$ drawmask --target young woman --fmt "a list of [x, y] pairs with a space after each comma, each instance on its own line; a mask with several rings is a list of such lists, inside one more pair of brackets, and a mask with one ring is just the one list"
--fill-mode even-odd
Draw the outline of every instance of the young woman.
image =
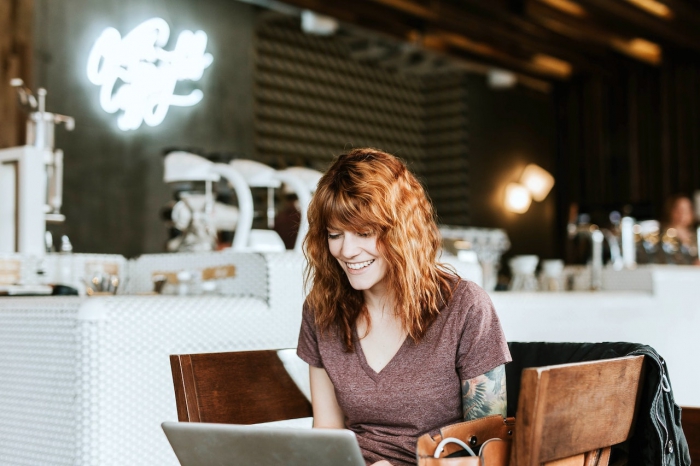
[[668, 263], [700, 265], [698, 246], [698, 240], [694, 226], [695, 221], [692, 200], [683, 194], [675, 194], [667, 199], [665, 203], [664, 221], [662, 225], [663, 258], [662, 262]]
[[425, 433], [435, 434], [443, 426], [496, 413], [506, 415], [505, 364], [511, 359], [497, 315], [487, 294], [475, 284], [460, 279], [436, 261], [441, 242], [431, 205], [420, 183], [395, 156], [373, 149], [357, 149], [338, 157], [320, 181], [308, 211], [309, 229], [305, 242], [307, 283], [311, 285], [304, 307], [297, 354], [309, 364], [315, 428], [346, 428], [355, 432], [367, 464], [396, 466], [415, 464], [416, 438]]

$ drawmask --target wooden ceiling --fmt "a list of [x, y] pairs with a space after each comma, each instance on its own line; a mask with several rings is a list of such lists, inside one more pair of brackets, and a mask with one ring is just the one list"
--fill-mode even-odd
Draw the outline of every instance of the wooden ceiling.
[[700, 55], [700, 4], [694, 0], [389, 0], [283, 0], [288, 4], [405, 41], [425, 49], [437, 51], [462, 61], [510, 70], [523, 77], [546, 83], [566, 80], [579, 73], [607, 73], [624, 57], [656, 66], [662, 63], [664, 54], [680, 52]]

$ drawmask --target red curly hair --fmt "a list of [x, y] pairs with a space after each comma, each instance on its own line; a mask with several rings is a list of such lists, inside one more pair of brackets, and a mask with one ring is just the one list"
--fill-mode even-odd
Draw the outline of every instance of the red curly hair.
[[422, 186], [398, 158], [376, 149], [362, 148], [340, 155], [320, 180], [308, 210], [309, 230], [304, 241], [304, 251], [307, 261], [305, 273], [306, 287], [310, 289], [306, 302], [315, 315], [315, 321], [321, 331], [332, 330], [339, 333], [347, 352], [354, 350], [352, 328], [358, 317], [363, 316], [371, 326], [362, 291], [353, 289], [344, 271], [330, 252], [328, 244], [328, 229], [377, 234], [378, 253], [387, 261], [388, 269], [384, 279], [395, 300], [395, 312], [408, 334], [416, 343], [420, 340], [451, 296], [457, 274], [436, 261], [441, 242], [433, 208]]

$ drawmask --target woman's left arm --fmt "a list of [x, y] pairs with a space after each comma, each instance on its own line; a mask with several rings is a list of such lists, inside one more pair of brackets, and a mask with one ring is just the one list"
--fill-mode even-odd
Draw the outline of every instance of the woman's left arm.
[[466, 421], [500, 413], [505, 418], [507, 414], [507, 401], [506, 382], [505, 365], [500, 365], [495, 368], [479, 376], [462, 382], [462, 405], [463, 419]]

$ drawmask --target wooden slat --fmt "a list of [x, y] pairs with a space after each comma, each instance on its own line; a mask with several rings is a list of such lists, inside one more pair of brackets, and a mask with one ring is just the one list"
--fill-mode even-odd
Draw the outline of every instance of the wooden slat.
[[0, 119], [3, 123], [0, 127], [0, 147], [7, 147], [15, 145], [15, 133], [16, 121], [15, 117], [16, 107], [14, 103], [14, 93], [11, 88], [7, 85], [10, 79], [10, 75], [14, 73], [16, 68], [16, 61], [12, 51], [13, 37], [11, 24], [12, 18], [12, 7], [14, 2], [2, 1], [0, 4]]
[[27, 83], [32, 83], [32, 60], [33, 0], [2, 0], [0, 4], [0, 123], [0, 148], [21, 145], [25, 142], [25, 117], [20, 111], [17, 104], [14, 89], [9, 86], [9, 81], [13, 78], [21, 78]]
[[188, 418], [186, 408], [186, 403], [184, 385], [181, 369], [180, 358], [178, 355], [170, 355], [170, 362], [171, 370], [173, 381], [175, 398], [178, 415], [178, 420], [181, 422], [188, 422]]
[[170, 357], [178, 411], [178, 419], [182, 422], [204, 422], [249, 424], [312, 416], [311, 407], [308, 401], [295, 385], [275, 351], [250, 351], [242, 352], [181, 355], [174, 355]]
[[198, 394], [198, 390], [199, 376], [195, 372], [192, 361], [191, 355], [185, 355], [180, 358], [181, 367], [184, 383], [187, 414], [189, 422], [202, 422], [202, 417], [200, 411], [200, 406]]
[[196, 381], [195, 379], [196, 375], [193, 371], [191, 358], [190, 355], [171, 355], [170, 359], [176, 398], [176, 403], [178, 411], [178, 420], [181, 422], [200, 422], [199, 408], [197, 398]]
[[700, 407], [682, 407], [682, 427], [690, 450], [691, 462], [694, 464], [700, 464]]
[[597, 18], [598, 23], [610, 30], [618, 30], [632, 36], [636, 35], [658, 42], [662, 42], [683, 48], [700, 52], [700, 36], [697, 29], [690, 27], [685, 27], [683, 23], [676, 18], [670, 21], [665, 20], [655, 17], [625, 1], [593, 0], [578, 0], [582, 5]]
[[434, 5], [438, 8], [430, 8], [416, 2], [409, 0], [372, 0], [374, 1], [396, 9], [412, 15], [421, 17], [425, 19], [437, 19], [439, 15], [438, 11], [439, 5]]
[[635, 410], [640, 391], [639, 381], [642, 376], [643, 356], [637, 356], [600, 361], [527, 369], [523, 370], [518, 408], [516, 433], [513, 452], [514, 466], [532, 466], [574, 456], [623, 442], [629, 438], [635, 416]]
[[[484, 48], [475, 48], [466, 53], [463, 47], [453, 47], [449, 53], [458, 58], [473, 61], [486, 60], [490, 63], [502, 66], [507, 64], [510, 69], [522, 72], [536, 78], [552, 76], [543, 70], [532, 66], [527, 59], [522, 58], [528, 53], [513, 54], [517, 50], [523, 50], [523, 45], [528, 43], [527, 36], [520, 35], [507, 25], [501, 25], [486, 18], [475, 15], [465, 8], [456, 7], [446, 2], [439, 2], [439, 15], [437, 19], [427, 19], [417, 12], [406, 8], [397, 9], [383, 2], [376, 3], [372, 0], [357, 0], [353, 2], [352, 15], [350, 10], [332, 2], [320, 2], [316, 0], [289, 0], [287, 3], [324, 14], [409, 42], [415, 42], [416, 31], [421, 31], [419, 43], [426, 49], [441, 52], [449, 45], [442, 36], [452, 37], [460, 44], [484, 42]], [[546, 42], [538, 41], [543, 48], [550, 49]], [[566, 48], [560, 48], [561, 53], [566, 54]]]

